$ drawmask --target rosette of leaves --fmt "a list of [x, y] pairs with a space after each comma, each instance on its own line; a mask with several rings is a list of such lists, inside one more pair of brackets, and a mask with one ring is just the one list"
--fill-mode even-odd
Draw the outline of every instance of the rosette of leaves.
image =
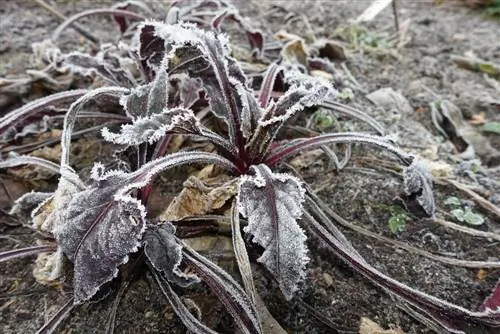
[[[488, 300], [483, 311], [474, 312], [411, 288], [378, 271], [361, 256], [330, 219], [306, 184], [288, 170], [285, 161], [309, 149], [321, 148], [339, 170], [350, 159], [350, 145], [361, 144], [382, 149], [394, 155], [404, 167], [404, 189], [408, 197], [416, 199], [426, 214], [432, 217], [435, 208], [432, 193], [432, 181], [419, 160], [396, 147], [386, 137], [364, 133], [329, 133], [308, 137], [280, 138], [284, 127], [307, 108], [326, 107], [374, 124], [373, 120], [363, 113], [339, 105], [335, 100], [337, 93], [328, 83], [299, 73], [284, 73], [286, 88], [276, 100], [271, 96], [278, 76], [285, 68], [274, 62], [264, 74], [258, 96], [247, 84], [247, 80], [236, 59], [231, 57], [227, 37], [202, 30], [190, 24], [170, 24], [153, 21], [139, 25], [135, 38], [137, 58], [150, 81], [132, 88], [108, 87], [89, 92], [73, 103], [66, 115], [63, 132], [59, 187], [50, 198], [40, 195], [24, 196], [16, 205], [29, 207], [40, 198], [51, 202], [50, 225], [57, 243], [45, 247], [1, 254], [0, 259], [9, 259], [23, 255], [59, 249], [74, 266], [74, 305], [90, 300], [100, 288], [116, 276], [119, 266], [127, 261], [132, 252], [143, 252], [153, 275], [178, 316], [191, 331], [198, 333], [213, 332], [190, 313], [172, 288], [173, 283], [182, 287], [202, 281], [217, 295], [234, 319], [239, 330], [246, 333], [262, 333], [262, 328], [256, 305], [256, 294], [246, 248], [260, 245], [261, 253], [257, 261], [271, 273], [287, 300], [292, 300], [306, 276], [309, 250], [306, 245], [307, 232], [314, 234], [341, 259], [366, 278], [405, 304], [410, 313], [434, 328], [458, 333], [475, 327], [489, 332], [500, 325], [500, 314], [495, 292]], [[218, 165], [240, 181], [232, 212], [233, 245], [244, 287], [240, 287], [230, 275], [191, 249], [175, 236], [174, 222], [152, 224], [145, 210], [153, 177], [164, 170], [193, 163]], [[105, 172], [105, 168], [99, 164], [94, 167], [90, 184], [84, 184], [70, 167], [69, 154], [74, 121], [86, 103], [102, 94], [118, 96], [121, 108], [130, 121], [118, 130], [104, 129], [102, 133], [105, 140], [136, 152], [135, 166], [129, 163], [131, 171], [117, 170]], [[167, 154], [165, 148], [172, 137], [178, 134], [200, 138], [216, 147], [216, 153], [197, 151], [183, 151]], [[211, 111], [225, 126], [210, 129], [198, 120], [192, 108], [206, 100]], [[337, 143], [346, 145], [345, 160], [339, 163], [333, 148]], [[18, 157], [2, 162], [1, 168], [29, 162], [29, 158]], [[196, 276], [186, 274], [180, 269], [183, 262], [193, 269]], [[246, 218], [247, 224], [240, 229], [240, 215]], [[243, 232], [252, 242], [244, 242]], [[59, 313], [67, 314], [68, 306]]]

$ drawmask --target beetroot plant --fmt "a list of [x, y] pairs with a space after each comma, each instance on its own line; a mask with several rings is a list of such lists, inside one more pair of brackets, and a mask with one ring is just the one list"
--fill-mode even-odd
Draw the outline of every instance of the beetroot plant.
[[[284, 129], [305, 111], [323, 108], [342, 113], [367, 123], [380, 133], [381, 127], [367, 115], [337, 102], [338, 93], [330, 83], [304, 74], [293, 65], [278, 60], [270, 64], [256, 93], [251, 87], [237, 60], [231, 56], [226, 35], [200, 29], [193, 24], [146, 21], [138, 25], [130, 47], [126, 51], [140, 75], [135, 75], [114, 52], [103, 50], [97, 57], [74, 53], [60, 57], [61, 66], [71, 66], [76, 71], [95, 71], [107, 84], [101, 88], [60, 93], [31, 103], [4, 116], [0, 121], [0, 131], [9, 128], [15, 138], [16, 126], [23, 125], [40, 110], [61, 102], [74, 100], [64, 116], [60, 164], [28, 156], [12, 155], [0, 162], [2, 169], [31, 163], [59, 173], [58, 188], [52, 193], [31, 192], [17, 199], [12, 214], [31, 212], [32, 228], [52, 237], [52, 243], [0, 253], [0, 260], [5, 261], [23, 256], [44, 253], [43, 261], [38, 262], [37, 280], [51, 283], [66, 274], [64, 267], [73, 269], [73, 297], [40, 331], [52, 332], [73, 307], [97, 298], [97, 293], [118, 275], [122, 266], [144, 261], [175, 312], [189, 330], [196, 333], [214, 333], [191, 312], [175, 291], [203, 282], [220, 300], [234, 320], [235, 326], [243, 333], [263, 333], [248, 251], [259, 252], [257, 261], [272, 275], [287, 300], [294, 298], [306, 277], [310, 251], [306, 244], [308, 236], [316, 238], [357, 272], [404, 304], [409, 313], [436, 330], [457, 333], [479, 331], [492, 333], [500, 327], [498, 290], [485, 302], [482, 311], [471, 311], [414, 289], [383, 274], [366, 261], [336, 226], [332, 215], [287, 164], [288, 159], [313, 149], [322, 149], [337, 169], [342, 169], [351, 157], [351, 146], [361, 144], [389, 152], [404, 168], [404, 189], [407, 197], [420, 205], [425, 215], [432, 216], [435, 209], [431, 179], [418, 157], [407, 154], [382, 135], [356, 132], [326, 133], [305, 137], [297, 133], [285, 134]], [[149, 215], [146, 209], [154, 178], [163, 171], [193, 165], [212, 165], [237, 182], [237, 191], [229, 204], [233, 247], [243, 287], [232, 276], [191, 247], [176, 234], [177, 221], [159, 221]], [[101, 116], [123, 123], [119, 128], [108, 127], [102, 128], [102, 138], [117, 147], [117, 168], [111, 169], [100, 163], [94, 164], [88, 182], [71, 167], [70, 154], [75, 122], [81, 115], [93, 116], [85, 108], [96, 101], [114, 111]], [[211, 151], [193, 150], [187, 145], [174, 152], [168, 152], [169, 143], [178, 135], [209, 143], [216, 149]], [[211, 125], [203, 124], [195, 113], [206, 106], [214, 117]], [[340, 162], [337, 156], [340, 147], [344, 150], [344, 159]], [[202, 220], [196, 229], [204, 231]], [[217, 16], [216, 22], [231, 14]]]

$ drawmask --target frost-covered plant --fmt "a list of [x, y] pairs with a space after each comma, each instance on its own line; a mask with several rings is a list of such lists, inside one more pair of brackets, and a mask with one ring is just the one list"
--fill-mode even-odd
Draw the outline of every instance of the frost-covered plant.
[[[321, 107], [335, 110], [368, 122], [378, 131], [378, 124], [366, 115], [335, 102], [338, 93], [328, 82], [313, 78], [296, 71], [291, 64], [272, 63], [264, 74], [258, 95], [248, 86], [246, 77], [235, 58], [231, 57], [227, 38], [223, 35], [205, 31], [187, 23], [169, 24], [152, 20], [138, 25], [134, 41], [134, 52], [145, 76], [142, 83], [99, 88], [85, 93], [72, 104], [65, 116], [60, 165], [29, 157], [14, 157], [0, 162], [0, 168], [32, 163], [56, 170], [60, 175], [58, 187], [53, 194], [30, 192], [16, 202], [15, 213], [32, 209], [33, 227], [54, 236], [55, 243], [0, 254], [0, 261], [41, 252], [52, 252], [41, 271], [49, 280], [59, 277], [65, 258], [74, 265], [74, 297], [45, 328], [53, 328], [72, 306], [89, 301], [107, 283], [116, 277], [120, 267], [135, 253], [143, 254], [153, 275], [178, 316], [188, 329], [196, 333], [214, 333], [190, 312], [173, 289], [173, 285], [184, 287], [203, 281], [222, 302], [241, 331], [247, 333], [263, 333], [247, 249], [251, 247], [262, 252], [257, 260], [271, 273], [287, 300], [293, 299], [305, 278], [308, 264], [307, 232], [320, 240], [336, 255], [369, 280], [405, 304], [410, 313], [436, 328], [456, 333], [473, 328], [491, 330], [500, 326], [498, 296], [492, 295], [481, 312], [473, 312], [413, 289], [381, 273], [363, 258], [335, 225], [316, 197], [286, 164], [287, 159], [315, 148], [321, 148], [339, 170], [346, 164], [353, 144], [365, 144], [391, 153], [404, 167], [404, 188], [408, 198], [416, 200], [428, 216], [434, 215], [432, 182], [420, 160], [399, 149], [383, 136], [350, 132], [321, 134], [310, 137], [283, 137], [283, 129], [306, 109]], [[175, 221], [156, 222], [145, 212], [153, 178], [161, 172], [190, 164], [214, 164], [238, 181], [238, 189], [232, 207], [231, 221], [233, 245], [244, 288], [218, 266], [199, 254], [176, 235]], [[109, 170], [98, 162], [91, 171], [91, 182], [84, 182], [70, 166], [71, 137], [75, 121], [87, 103], [99, 97], [106, 97], [119, 101], [120, 108], [130, 121], [118, 130], [106, 128], [101, 132], [105, 140], [134, 152], [133, 159], [119, 164], [128, 168]], [[168, 154], [166, 148], [172, 137], [178, 134], [202, 139], [216, 148], [216, 153], [183, 150]], [[205, 103], [223, 126], [207, 127], [195, 117], [196, 107]], [[274, 87], [281, 76], [285, 88], [280, 97], [272, 98]], [[344, 161], [340, 162], [334, 150], [336, 144], [344, 144], [346, 152]], [[193, 269], [189, 275], [183, 271], [183, 264]], [[246, 219], [244, 226], [240, 229], [240, 216]]]

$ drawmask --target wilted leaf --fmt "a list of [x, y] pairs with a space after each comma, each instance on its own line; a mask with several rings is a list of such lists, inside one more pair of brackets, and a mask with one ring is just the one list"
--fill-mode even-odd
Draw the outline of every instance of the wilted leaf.
[[414, 157], [414, 161], [403, 171], [405, 192], [410, 201], [415, 198], [421, 207], [429, 217], [433, 217], [435, 210], [435, 203], [432, 184], [432, 177], [425, 166], [423, 161]]
[[63, 252], [59, 248], [56, 252], [52, 253], [47, 253], [39, 254], [35, 263], [35, 267], [33, 269], [33, 275], [37, 282], [46, 285], [55, 285], [59, 283], [58, 280], [63, 274], [64, 258]]
[[317, 55], [322, 58], [326, 58], [332, 61], [343, 61], [347, 59], [345, 50], [342, 44], [336, 41], [323, 39], [315, 42], [311, 47], [318, 53]]
[[127, 183], [126, 174], [110, 173], [97, 179], [97, 173], [94, 168], [93, 175], [95, 181], [92, 186], [73, 195], [65, 210], [64, 223], [56, 232], [57, 238], [64, 253], [74, 264], [74, 287], [75, 303], [80, 303], [89, 299], [98, 291], [101, 286], [115, 277], [118, 272], [118, 266], [128, 261], [128, 254], [136, 251], [140, 244], [139, 240], [145, 230], [145, 210], [139, 201], [127, 195], [123, 195], [119, 198], [114, 198], [117, 191]]
[[182, 260], [182, 247], [175, 238], [175, 227], [169, 222], [163, 222], [161, 225], [152, 227], [147, 230], [144, 236], [144, 252], [150, 262], [156, 270], [162, 273], [164, 278], [171, 283], [184, 287], [200, 281], [196, 276], [183, 273], [180, 269], [179, 266]]
[[40, 203], [32, 212], [33, 224], [32, 228], [55, 235], [61, 226], [65, 225], [65, 216], [67, 207], [73, 196], [75, 194], [83, 189], [83, 185], [78, 176], [68, 167], [62, 168], [62, 173], [57, 188], [51, 197]]
[[238, 197], [238, 210], [243, 216], [248, 218], [248, 225], [244, 228], [245, 232], [253, 235], [253, 241], [265, 248], [264, 252], [259, 259], [276, 278], [284, 295], [288, 300], [292, 298], [298, 284], [305, 276], [305, 267], [309, 260], [305, 243], [306, 239], [304, 232], [299, 226], [296, 220], [301, 217], [303, 208], [304, 192], [299, 180], [286, 174], [275, 174], [265, 165], [252, 166], [255, 176], [242, 176]]
[[304, 69], [308, 69], [308, 52], [306, 51], [306, 47], [302, 39], [297, 39], [289, 42], [285, 45], [281, 51], [281, 55], [286, 62], [293, 64], [297, 64], [303, 66]]

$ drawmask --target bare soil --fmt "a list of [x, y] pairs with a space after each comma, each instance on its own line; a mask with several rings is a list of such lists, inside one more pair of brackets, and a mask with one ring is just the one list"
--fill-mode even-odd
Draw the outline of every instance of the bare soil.
[[[352, 104], [367, 111], [398, 136], [397, 142], [407, 150], [446, 162], [455, 167], [460, 164], [452, 156], [452, 145], [440, 136], [431, 121], [429, 104], [436, 99], [428, 90], [456, 104], [467, 118], [484, 112], [486, 119], [500, 121], [499, 109], [486, 102], [489, 98], [500, 100], [500, 92], [488, 83], [483, 74], [456, 68], [449, 55], [461, 55], [470, 50], [484, 60], [500, 63], [500, 24], [462, 6], [450, 4], [438, 6], [432, 1], [400, 1], [399, 21], [411, 20], [407, 34], [410, 40], [395, 56], [362, 50], [350, 50], [346, 65], [366, 93], [385, 87], [392, 87], [408, 99], [412, 110], [408, 113], [377, 108], [357, 92]], [[429, 220], [413, 218], [402, 232], [394, 234], [389, 231], [387, 223], [402, 187], [400, 178], [374, 168], [368, 158], [383, 159], [388, 158], [372, 150], [357, 149], [348, 169], [340, 173], [325, 173], [323, 165], [318, 162], [311, 164], [305, 171], [313, 188], [321, 188], [319, 195], [341, 216], [371, 231], [435, 253], [462, 259], [500, 261], [499, 243], [446, 229]], [[308, 278], [304, 285], [302, 300], [346, 332], [357, 332], [360, 317], [368, 317], [386, 328], [399, 327], [407, 333], [428, 333], [432, 332], [401, 310], [387, 294], [370, 284], [327, 251], [317, 246], [316, 240], [310, 239], [311, 261]], [[447, 265], [404, 251], [346, 229], [346, 236], [367, 260], [380, 270], [409, 285], [462, 306], [475, 310], [500, 277], [499, 269], [483, 271]], [[347, 35], [338, 34], [338, 29], [360, 14], [368, 5], [368, 1], [261, 1], [236, 1], [236, 5], [254, 26], [261, 28], [271, 36], [281, 30], [310, 39], [333, 38], [348, 43]], [[33, 259], [24, 259], [2, 264], [0, 268], [0, 321], [3, 333], [33, 333], [68, 299], [68, 286], [48, 287], [36, 283], [31, 274]], [[42, 40], [57, 27], [58, 21], [48, 12], [30, 1], [7, 1], [0, 6], [0, 76], [22, 73], [31, 66], [31, 43]], [[120, 303], [116, 323], [116, 333], [182, 333], [186, 331], [170, 309], [156, 286], [145, 275], [134, 282]], [[311, 312], [296, 302], [286, 303], [273, 282], [264, 275], [258, 275], [257, 285], [272, 314], [289, 333], [332, 333], [336, 332], [318, 320]], [[61, 333], [102, 333], [114, 298], [108, 298], [101, 302], [77, 308], [61, 328]], [[1, 250], [30, 245], [35, 242], [35, 235], [27, 228], [16, 226], [12, 219], [2, 214], [0, 245]], [[455, 196], [487, 219], [479, 230], [500, 232], [500, 223], [464, 194], [449, 186], [435, 186], [438, 206], [446, 212], [451, 209], [442, 203], [448, 196]], [[500, 168], [494, 165], [476, 173], [478, 182], [475, 186], [488, 195], [487, 199], [496, 205], [500, 203]], [[210, 320], [221, 317], [217, 330], [231, 334], [230, 320], [223, 316], [220, 307], [202, 292], [191, 298], [202, 304]], [[392, 13], [388, 8], [366, 27], [372, 33], [391, 31], [393, 23]], [[99, 7], [97, 2], [61, 1], [54, 4], [66, 16], [90, 7]], [[33, 186], [6, 174], [0, 174], [2, 181], [10, 186], [9, 192], [14, 198]], [[2, 114], [37, 94], [24, 94], [2, 103]], [[65, 38], [68, 47], [81, 44], [78, 35], [69, 33]], [[500, 149], [498, 137], [492, 135], [484, 137], [495, 149]], [[98, 19], [93, 23], [96, 27], [109, 25], [109, 19]], [[0, 189], [3, 209], [7, 210], [10, 203]], [[469, 177], [461, 176], [463, 183], [474, 183]], [[55, 185], [49, 183], [45, 185], [48, 190]]]

